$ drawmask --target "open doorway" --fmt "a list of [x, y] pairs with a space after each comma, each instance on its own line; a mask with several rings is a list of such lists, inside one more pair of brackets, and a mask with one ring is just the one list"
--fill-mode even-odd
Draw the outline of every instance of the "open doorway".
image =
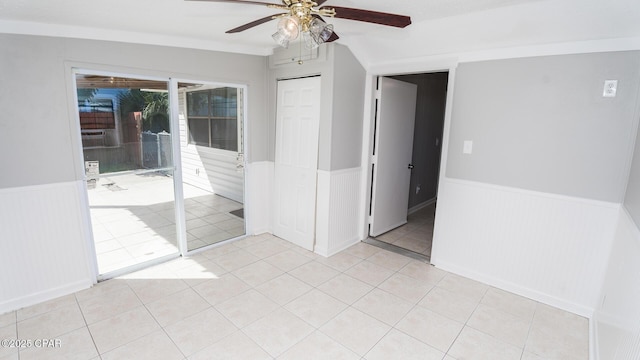
[[[391, 76], [387, 77], [397, 80], [417, 85], [417, 94], [413, 135], [413, 142], [410, 166], [410, 178], [406, 221], [398, 227], [372, 237], [376, 241], [416, 253], [430, 260], [433, 235], [433, 231], [437, 201], [437, 194], [441, 155], [447, 93], [449, 75], [447, 71], [439, 72]], [[371, 205], [373, 206], [385, 206], [385, 204]]]

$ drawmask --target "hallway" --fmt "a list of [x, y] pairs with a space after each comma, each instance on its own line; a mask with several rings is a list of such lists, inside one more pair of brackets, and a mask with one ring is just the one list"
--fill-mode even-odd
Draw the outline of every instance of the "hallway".
[[374, 238], [381, 241], [412, 251], [430, 258], [431, 253], [436, 203], [433, 203], [409, 215], [406, 224]]

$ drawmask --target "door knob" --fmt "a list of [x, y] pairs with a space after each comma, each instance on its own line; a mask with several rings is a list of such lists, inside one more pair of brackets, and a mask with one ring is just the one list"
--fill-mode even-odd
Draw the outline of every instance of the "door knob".
[[408, 164], [408, 169], [413, 169], [414, 167], [414, 165], [412, 164]]

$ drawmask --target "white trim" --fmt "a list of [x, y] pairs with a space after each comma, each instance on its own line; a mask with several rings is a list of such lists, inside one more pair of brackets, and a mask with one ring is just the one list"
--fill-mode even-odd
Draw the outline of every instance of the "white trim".
[[79, 211], [82, 217], [82, 224], [80, 225], [80, 229], [83, 235], [84, 240], [87, 267], [88, 271], [91, 276], [92, 284], [96, 284], [98, 280], [99, 270], [98, 271], [97, 253], [94, 240], [93, 228], [90, 213], [83, 209], [89, 209], [89, 204], [87, 182], [85, 181], [76, 181], [79, 197], [79, 204], [80, 208]]
[[[228, 41], [216, 41], [199, 39], [163, 34], [157, 34], [87, 27], [12, 20], [0, 20], [0, 33], [29, 35], [111, 41], [148, 45], [170, 46], [180, 48], [196, 49], [262, 56], [268, 56], [274, 53], [274, 46], [255, 46], [238, 44]], [[601, 52], [640, 50], [640, 37], [626, 37], [619, 38], [579, 41], [488, 49], [483, 50], [429, 55], [401, 60], [396, 59], [377, 63], [372, 61], [363, 64], [365, 69], [373, 73], [386, 73], [385, 67], [404, 68], [410, 72], [423, 71], [422, 64], [431, 63], [453, 58], [458, 62], [468, 62], [526, 57]]]
[[400, 60], [392, 60], [378, 63], [370, 62], [366, 68], [370, 73], [391, 73], [399, 70], [405, 73], [425, 72], [425, 64], [439, 65], [443, 68], [448, 64], [520, 58], [545, 56], [579, 54], [590, 53], [623, 51], [640, 50], [640, 37], [630, 37], [628, 38], [621, 38], [581, 41], [525, 46], [517, 46], [502, 48], [497, 48], [474, 51], [439, 54], [411, 58]]
[[252, 211], [254, 204], [253, 194], [249, 191], [248, 186], [249, 182], [252, 178], [252, 174], [248, 171], [249, 165], [247, 153], [249, 155], [250, 146], [249, 137], [250, 139], [249, 122], [249, 96], [250, 96], [248, 84], [244, 84], [235, 86], [242, 89], [242, 124], [241, 128], [243, 133], [239, 143], [243, 147], [240, 149], [242, 154], [243, 194], [243, 205], [244, 213], [243, 217], [245, 228], [245, 236], [249, 234], [249, 232], [252, 228], [254, 219]]
[[566, 195], [543, 192], [506, 186], [461, 179], [451, 178], [445, 176], [444, 180], [450, 183], [454, 183], [468, 186], [484, 188], [497, 191], [524, 194], [529, 196], [542, 197], [550, 199], [578, 203], [593, 206], [598, 206], [608, 208], [620, 208], [620, 203], [609, 202], [600, 200], [590, 199]]
[[436, 197], [433, 198], [428, 200], [412, 207], [410, 209], [409, 207], [408, 213], [409, 215], [414, 213], [435, 203], [436, 203], [437, 199]]
[[594, 312], [593, 308], [550, 295], [546, 293], [528, 288], [515, 283], [502, 280], [495, 277], [486, 275], [446, 261], [438, 260], [434, 263], [432, 257], [432, 264], [438, 268], [449, 272], [475, 280], [515, 294], [570, 312], [584, 317], [591, 318]]
[[16, 298], [0, 303], [0, 314], [34, 305], [53, 299], [80, 291], [90, 287], [95, 283], [88, 281], [77, 281], [63, 285], [58, 287]]
[[492, 60], [559, 55], [565, 55], [591, 53], [623, 51], [636, 50], [640, 49], [640, 37], [631, 37], [629, 38], [620, 38], [559, 43], [527, 46], [519, 46], [501, 49], [494, 49], [470, 52], [463, 52], [458, 54], [458, 58], [460, 62], [472, 62]]
[[[113, 71], [109, 70], [93, 70], [89, 65], [88, 67], [82, 66], [77, 66], [71, 65], [74, 77], [74, 83], [75, 81], [75, 75], [79, 74], [84, 75], [94, 75], [101, 76], [114, 77], [131, 78], [140, 80], [161, 81], [167, 83], [167, 87], [169, 87], [170, 77], [168, 76], [159, 76], [147, 75], [143, 73], [135, 73], [125, 72], [132, 70], [127, 70], [121, 71], [117, 70]], [[77, 98], [76, 103], [77, 105]]]
[[315, 227], [315, 239], [313, 251], [318, 254], [328, 258], [329, 255], [330, 221], [331, 201], [330, 203], [331, 187], [331, 171], [317, 170], [316, 200]]
[[[370, 65], [367, 69], [368, 74], [374, 74], [374, 76], [385, 76], [411, 74], [426, 73], [444, 71], [450, 71], [456, 67], [460, 61], [456, 55], [440, 55], [422, 58], [412, 58], [399, 61], [395, 61]], [[447, 84], [452, 85], [451, 81]]]
[[373, 149], [373, 137], [375, 117], [375, 104], [377, 97], [377, 92], [376, 88], [377, 82], [377, 76], [368, 73], [365, 80], [363, 119], [361, 169], [360, 200], [361, 198], [360, 213], [361, 215], [359, 237], [361, 241], [368, 237], [368, 232], [370, 217], [371, 188], [372, 174], [372, 165], [375, 159], [371, 156]]
[[180, 48], [197, 49], [263, 56], [267, 56], [273, 54], [273, 46], [266, 47], [235, 44], [231, 41], [214, 41], [162, 34], [147, 33], [109, 29], [53, 24], [48, 24], [37, 22], [6, 20], [0, 20], [0, 33], [32, 35], [41, 36], [95, 40], [112, 41], [146, 45], [170, 46]]
[[76, 171], [76, 177], [82, 179], [78, 181], [77, 187], [79, 192], [80, 206], [79, 210], [81, 214], [83, 222], [81, 230], [84, 236], [85, 251], [88, 270], [92, 277], [92, 285], [97, 283], [98, 279], [99, 271], [98, 263], [93, 231], [88, 194], [87, 179], [83, 164], [84, 164], [84, 153], [78, 107], [77, 84], [76, 77], [80, 70], [66, 64], [65, 71], [67, 73], [71, 86], [67, 87], [68, 91], [68, 100], [69, 114], [73, 114], [69, 118], [69, 122], [70, 136], [72, 140], [74, 153], [74, 167]]
[[249, 235], [245, 234], [237, 237], [236, 237], [221, 241], [211, 244], [198, 248], [190, 250], [183, 255], [185, 257], [190, 257], [195, 256], [200, 253], [203, 252], [222, 246], [241, 240], [247, 238], [248, 236]]
[[598, 360], [599, 358], [598, 328], [597, 323], [598, 315], [598, 311], [596, 310], [589, 319], [589, 360]]
[[317, 248], [313, 251], [317, 254], [327, 258], [337, 254], [346, 249], [362, 241], [363, 240], [361, 240], [357, 238], [352, 238], [347, 241], [343, 242], [340, 246], [326, 249], [319, 249]]
[[136, 263], [132, 265], [124, 267], [98, 275], [98, 282], [104, 281], [124, 275], [132, 273], [154, 266], [179, 258], [182, 255], [178, 252], [144, 261]]
[[[371, 199], [372, 166], [373, 160], [371, 156], [373, 148], [373, 136], [375, 117], [375, 112], [377, 77], [391, 75], [425, 73], [448, 71], [448, 80], [445, 109], [438, 180], [438, 190], [445, 178], [452, 113], [456, 70], [458, 63], [456, 58], [444, 57], [436, 60], [416, 63], [406, 68], [405, 64], [394, 63], [379, 68], [374, 72], [368, 71], [366, 79], [363, 124], [362, 155], [361, 159], [362, 167], [360, 196], [361, 196], [361, 227], [359, 235], [361, 241], [369, 236], [369, 211]], [[433, 243], [438, 241], [434, 223]], [[437, 191], [436, 198], [440, 195]]]
[[[448, 154], [452, 117], [455, 80], [457, 65], [451, 68], [449, 71], [446, 99], [445, 114], [445, 118], [443, 128], [441, 152], [440, 169], [439, 169], [437, 182], [438, 186], [436, 190], [436, 198], [441, 199], [441, 187], [444, 183], [446, 178], [446, 169], [448, 161]], [[434, 252], [437, 256], [437, 249], [435, 252], [433, 244], [441, 241], [439, 235], [437, 222], [434, 219], [434, 224], [432, 240], [432, 247], [430, 256], [430, 260], [434, 258]], [[438, 211], [436, 211], [436, 218], [438, 218]]]
[[[196, 249], [188, 250], [186, 232], [186, 220], [183, 219], [185, 224], [184, 231], [184, 249], [181, 243], [180, 250], [181, 256], [191, 256], [196, 253], [210, 249], [223, 243], [224, 244], [244, 238], [252, 231], [253, 214], [251, 213], [253, 204], [252, 197], [254, 194], [249, 185], [252, 178], [248, 169], [247, 154], [249, 150], [249, 133], [248, 121], [249, 113], [248, 109], [249, 97], [248, 84], [222, 82], [205, 80], [197, 80], [185, 78], [171, 78], [171, 86], [170, 90], [175, 93], [175, 103], [171, 104], [172, 114], [175, 118], [175, 131], [172, 132], [172, 144], [174, 148], [174, 165], [176, 168], [175, 172], [179, 173], [181, 193], [183, 189], [182, 177], [181, 150], [179, 108], [178, 98], [179, 94], [178, 83], [186, 83], [204, 85], [199, 90], [220, 88], [223, 87], [232, 87], [241, 90], [242, 94], [242, 126], [237, 126], [244, 131], [243, 138], [239, 143], [243, 148], [236, 151], [232, 151], [214, 148], [199, 146], [188, 143], [188, 129], [186, 135], [186, 147], [193, 147], [203, 151], [226, 156], [233, 154], [237, 155], [241, 150], [244, 155], [243, 160], [243, 170], [242, 177], [244, 218], [245, 234], [213, 244]], [[184, 217], [184, 196], [181, 194], [182, 209], [183, 213], [181, 217]], [[185, 126], [187, 126], [187, 117], [185, 116]], [[177, 153], [175, 149], [177, 146]], [[178, 195], [176, 192], [176, 199]]]
[[182, 157], [181, 153], [179, 107], [178, 101], [179, 97], [178, 88], [178, 80], [174, 78], [170, 78], [169, 85], [169, 94], [170, 124], [171, 132], [170, 136], [172, 144], [173, 175], [174, 193], [174, 206], [176, 225], [176, 231], [179, 254], [184, 255], [188, 250], [188, 243], [186, 221], [184, 191], [182, 169]]

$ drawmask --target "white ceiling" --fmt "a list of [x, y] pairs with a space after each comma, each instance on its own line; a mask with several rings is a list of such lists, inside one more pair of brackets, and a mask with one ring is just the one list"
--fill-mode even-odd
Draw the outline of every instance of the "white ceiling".
[[[609, 39], [633, 39], [636, 44], [640, 38], [640, 0], [368, 0], [328, 0], [323, 6], [331, 5], [410, 15], [413, 23], [405, 29], [400, 29], [342, 19], [327, 19], [340, 37], [339, 43], [347, 45], [365, 65], [401, 61], [412, 58], [509, 47]], [[0, 32], [88, 38], [187, 47], [263, 55], [270, 54], [275, 46], [271, 38], [276, 22], [270, 22], [237, 34], [225, 34], [226, 30], [278, 12], [258, 5], [176, 0], [0, 0]]]

